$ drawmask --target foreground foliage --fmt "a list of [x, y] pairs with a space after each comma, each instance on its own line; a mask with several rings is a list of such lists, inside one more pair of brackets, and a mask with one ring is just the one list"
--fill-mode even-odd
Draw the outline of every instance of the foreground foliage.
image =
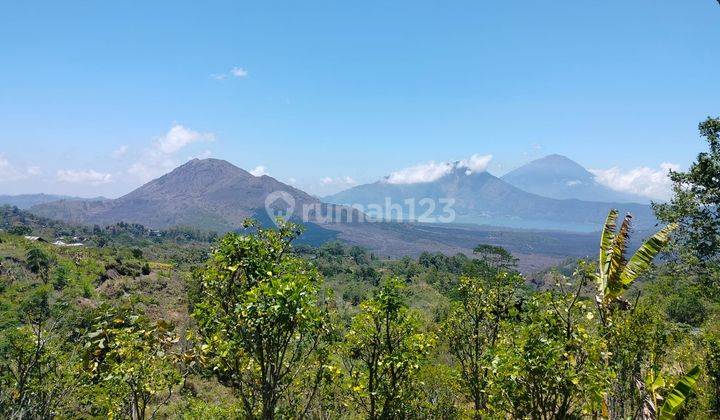
[[[107, 227], [73, 227], [8, 208], [1, 208], [0, 233], [0, 417], [12, 419], [61, 418], [371, 418], [523, 418], [700, 419], [720, 417], [720, 299], [716, 207], [719, 151], [717, 120], [710, 119], [700, 126], [711, 147], [686, 174], [675, 174], [676, 197], [668, 206], [657, 206], [660, 217], [669, 223], [631, 252], [631, 217], [609, 212], [596, 259], [569, 263], [540, 277], [527, 278], [518, 273], [512, 254], [496, 246], [480, 243], [472, 256], [425, 253], [416, 258], [384, 260], [363, 249], [332, 242], [318, 248], [292, 245], [302, 230], [289, 222], [270, 229], [248, 222], [242, 230], [220, 237], [190, 230], [152, 231], [138, 225], [119, 224]], [[32, 235], [82, 240], [84, 247], [62, 247], [34, 239]]]

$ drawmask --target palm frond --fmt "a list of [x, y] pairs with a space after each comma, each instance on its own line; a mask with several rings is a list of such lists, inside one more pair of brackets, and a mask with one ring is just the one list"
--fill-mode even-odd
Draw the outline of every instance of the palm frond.
[[670, 224], [645, 241], [641, 247], [634, 254], [626, 265], [621, 274], [620, 283], [626, 288], [643, 273], [649, 269], [653, 260], [662, 249], [669, 241], [671, 232], [677, 228], [677, 224]]
[[618, 210], [613, 209], [608, 213], [601, 236], [600, 250], [599, 255], [599, 261], [598, 288], [600, 292], [603, 292], [606, 286], [607, 274], [609, 270], [610, 261], [609, 256], [612, 252], [612, 248], [615, 236], [616, 224], [618, 214]]
[[622, 290], [621, 276], [627, 262], [625, 255], [629, 239], [632, 217], [629, 213], [625, 217], [619, 230], [615, 236], [612, 247], [612, 251], [609, 256], [610, 263], [607, 275], [607, 288], [609, 293], [606, 294], [608, 298], [617, 296]]
[[669, 394], [665, 397], [665, 401], [660, 410], [659, 417], [660, 420], [669, 420], [674, 419], [676, 414], [689, 397], [694, 392], [697, 385], [697, 381], [700, 375], [700, 370], [699, 366], [696, 366], [678, 382]]

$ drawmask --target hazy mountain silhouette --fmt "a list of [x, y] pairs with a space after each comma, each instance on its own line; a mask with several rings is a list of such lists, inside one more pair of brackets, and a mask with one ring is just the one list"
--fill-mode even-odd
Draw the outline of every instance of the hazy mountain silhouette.
[[47, 203], [60, 200], [71, 200], [94, 201], [105, 199], [101, 197], [93, 198], [85, 198], [62, 195], [57, 195], [40, 193], [38, 194], [30, 194], [8, 195], [0, 195], [0, 206], [5, 205], [15, 206], [21, 209], [27, 209], [35, 205]]
[[[266, 214], [265, 203], [268, 194], [280, 191], [291, 196], [295, 204], [295, 216], [299, 216], [303, 205], [321, 209], [327, 214], [351, 214], [353, 223], [330, 221], [311, 215], [302, 239], [317, 245], [333, 238], [365, 247], [380, 255], [389, 256], [417, 255], [423, 251], [471, 254], [473, 247], [481, 242], [502, 246], [515, 253], [521, 260], [521, 267], [527, 272], [552, 265], [570, 256], [581, 257], [595, 252], [597, 234], [562, 232], [542, 232], [463, 224], [365, 223], [364, 215], [347, 207], [323, 203], [306, 193], [267, 176], [257, 177], [223, 160], [211, 159], [195, 159], [119, 198], [96, 201], [62, 200], [33, 206], [30, 211], [39, 215], [76, 223], [105, 225], [122, 221], [141, 224], [153, 228], [187, 226], [224, 232], [238, 229], [245, 218], [252, 217], [268, 225], [272, 217]], [[606, 215], [608, 205], [548, 199], [524, 192], [487, 173], [467, 175], [458, 171], [435, 183], [398, 186], [380, 183], [353, 188], [368, 200], [381, 199], [387, 193], [393, 200], [416, 196], [457, 197], [459, 221], [467, 221], [489, 206], [500, 213], [533, 216], [541, 215], [563, 221], [562, 214], [572, 209], [578, 220], [583, 212], [594, 212], [581, 220], [601, 223]], [[283, 210], [281, 201], [277, 206], [273, 202], [272, 207]], [[566, 221], [556, 225], [564, 228]]]
[[[420, 200], [428, 197], [432, 202], [439, 203], [440, 199], [453, 199], [457, 222], [508, 226], [516, 227], [591, 231], [600, 228], [610, 208], [616, 208], [623, 212], [628, 212], [636, 216], [636, 227], [649, 227], [657, 223], [650, 206], [641, 204], [586, 201], [575, 199], [555, 199], [527, 192], [487, 172], [469, 172], [463, 168], [456, 168], [454, 171], [432, 182], [405, 184], [394, 184], [384, 180], [370, 184], [360, 185], [324, 198], [328, 202], [346, 205], [360, 205], [366, 208], [374, 203], [383, 204], [389, 198], [392, 203], [402, 204], [409, 200], [415, 200], [415, 218], [423, 221], [420, 215], [429, 210], [429, 205], [423, 205]], [[442, 215], [442, 205], [438, 204], [433, 211], [425, 214], [432, 216]]]
[[596, 182], [594, 175], [576, 162], [562, 155], [554, 154], [530, 162], [502, 176], [502, 180], [525, 191], [547, 197], [559, 199], [576, 199], [590, 201], [648, 203], [649, 199], [641, 196], [613, 190]]

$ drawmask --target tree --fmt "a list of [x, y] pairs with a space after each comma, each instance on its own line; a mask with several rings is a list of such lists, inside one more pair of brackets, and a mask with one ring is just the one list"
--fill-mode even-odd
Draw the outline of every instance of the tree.
[[604, 322], [613, 304], [625, 305], [622, 299], [622, 295], [638, 277], [649, 270], [655, 257], [670, 240], [670, 233], [676, 228], [676, 224], [670, 224], [646, 240], [630, 259], [627, 259], [626, 252], [630, 237], [632, 215], [626, 215], [618, 231], [617, 226], [618, 210], [611, 210], [608, 215], [602, 232], [597, 271], [593, 276], [597, 285], [597, 300]]
[[[306, 401], [279, 406], [283, 400], [298, 397], [291, 392], [291, 384], [303, 377], [319, 363], [319, 349], [328, 333], [327, 316], [319, 298], [320, 274], [306, 261], [291, 254], [291, 242], [302, 232], [298, 226], [290, 223], [281, 223], [278, 229], [257, 228], [255, 233], [244, 235], [232, 233], [223, 237], [210, 258], [202, 275], [201, 287], [193, 315], [198, 324], [203, 363], [210, 367], [221, 383], [234, 389], [241, 400], [246, 418], [272, 419], [280, 408], [299, 411], [291, 414], [302, 416], [314, 397], [320, 378], [308, 386]], [[252, 222], [246, 222], [246, 227], [256, 227]]]
[[24, 236], [29, 235], [32, 233], [32, 229], [28, 226], [21, 225], [17, 225], [12, 227], [11, 227], [8, 232], [9, 233], [13, 235]]
[[665, 396], [660, 396], [660, 391], [669, 387], [665, 379], [658, 371], [651, 371], [646, 383], [648, 390], [649, 398], [645, 398], [644, 411], [644, 417], [651, 419], [669, 420], [674, 419], [679, 411], [688, 399], [694, 392], [697, 386], [697, 381], [700, 375], [700, 368], [697, 366], [692, 369], [684, 376], [667, 392]]
[[93, 411], [101, 408], [103, 413], [91, 413], [111, 417], [126, 417], [136, 420], [156, 417], [159, 409], [167, 404], [173, 393], [173, 387], [180, 383], [181, 375], [174, 363], [171, 351], [178, 339], [170, 325], [163, 321], [152, 322], [147, 318], [126, 309], [103, 307], [99, 316], [95, 318], [91, 331], [86, 336], [85, 351], [83, 364], [89, 380], [87, 388], [93, 403]]
[[47, 283], [48, 277], [48, 272], [50, 265], [50, 259], [41, 249], [37, 248], [31, 248], [26, 254], [27, 266], [33, 273], [38, 274], [42, 278], [43, 282]]
[[501, 272], [489, 279], [482, 279], [464, 276], [459, 279], [459, 299], [443, 328], [449, 347], [449, 352], [460, 365], [460, 371], [466, 393], [474, 405], [475, 417], [480, 419], [487, 407], [488, 397], [486, 392], [491, 373], [495, 346], [500, 334], [503, 322], [517, 314], [515, 307], [517, 301], [516, 292], [523, 279], [518, 275]]
[[[625, 256], [631, 229], [631, 216], [627, 214], [618, 230], [616, 224], [618, 214], [617, 210], [611, 210], [606, 220], [601, 239], [597, 271], [592, 275], [586, 266], [579, 272], [584, 278], [593, 277], [597, 286], [596, 300], [602, 324], [601, 333], [610, 352], [606, 363], [615, 376], [607, 396], [606, 407], [614, 419], [633, 415], [641, 406], [650, 418], [661, 412], [656, 409], [657, 401], [655, 390], [661, 386], [655, 379], [660, 377], [661, 356], [665, 351], [666, 329], [662, 322], [654, 321], [649, 313], [629, 311], [630, 305], [622, 296], [638, 277], [650, 270], [653, 260], [670, 241], [670, 235], [677, 227], [677, 223], [671, 223], [645, 241], [630, 259]], [[679, 406], [677, 402], [672, 408], [665, 408], [665, 418]], [[645, 370], [649, 379], [643, 378]]]
[[694, 266], [702, 266], [708, 264], [717, 264], [720, 251], [720, 118], [708, 118], [699, 125], [699, 133], [708, 143], [709, 151], [700, 153], [687, 172], [670, 171], [670, 178], [673, 183], [673, 196], [670, 202], [662, 204], [654, 204], [654, 209], [659, 220], [668, 223], [677, 223], [678, 227], [676, 242], [684, 256], [686, 265], [692, 261]]
[[493, 271], [512, 271], [516, 268], [517, 260], [510, 252], [501, 247], [487, 244], [480, 244], [473, 249], [473, 253], [479, 256], [482, 261]]
[[607, 379], [607, 372], [602, 364], [604, 348], [591, 329], [591, 307], [579, 297], [584, 284], [579, 281], [574, 292], [563, 290], [559, 293], [538, 293], [528, 301], [523, 318], [501, 337], [492, 367], [496, 372], [491, 395], [496, 401], [493, 405], [504, 410], [498, 417], [543, 419], [596, 418], [601, 406]]
[[52, 418], [58, 415], [63, 404], [67, 403], [68, 395], [76, 388], [77, 380], [73, 369], [77, 359], [72, 345], [72, 340], [68, 340], [69, 331], [65, 330], [61, 322], [51, 317], [50, 291], [48, 286], [44, 285], [27, 291], [27, 296], [12, 311], [17, 318], [13, 320], [2, 320], [11, 324], [0, 331], [0, 417], [12, 419], [39, 418]]
[[353, 397], [361, 409], [365, 411], [370, 420], [405, 417], [411, 410], [412, 391], [414, 377], [434, 344], [434, 336], [420, 332], [418, 320], [408, 308], [402, 295], [403, 282], [396, 277], [386, 280], [374, 297], [361, 305], [361, 312], [354, 317], [349, 331], [346, 336], [346, 355], [344, 362], [350, 376]]

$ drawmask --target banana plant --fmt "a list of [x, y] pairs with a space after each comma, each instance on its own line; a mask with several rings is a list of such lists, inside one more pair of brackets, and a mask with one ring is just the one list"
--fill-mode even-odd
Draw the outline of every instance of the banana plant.
[[[667, 385], [663, 377], [659, 373], [651, 372], [645, 382], [645, 388], [647, 392], [647, 397], [645, 400], [643, 410], [643, 417], [649, 419], [670, 420], [674, 419], [679, 411], [688, 399], [695, 391], [697, 387], [697, 381], [701, 372], [700, 368], [696, 366], [677, 382], [667, 395], [662, 396], [661, 392]], [[662, 401], [659, 411], [657, 408]]]
[[613, 209], [608, 214], [601, 237], [599, 260], [599, 268], [595, 278], [598, 288], [598, 303], [606, 308], [612, 301], [619, 299], [622, 295], [638, 277], [649, 269], [654, 258], [670, 240], [670, 234], [678, 225], [672, 224], [665, 227], [648, 239], [642, 245], [629, 260], [625, 257], [629, 240], [632, 216], [630, 214], [626, 215], [619, 229], [617, 227], [618, 211]]

